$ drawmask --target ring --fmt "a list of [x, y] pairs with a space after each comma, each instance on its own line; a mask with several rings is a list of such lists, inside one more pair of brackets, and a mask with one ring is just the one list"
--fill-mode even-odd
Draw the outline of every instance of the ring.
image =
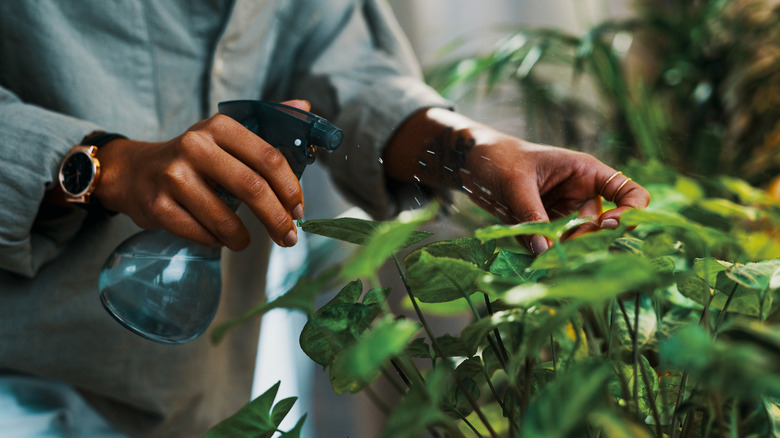
[[618, 195], [618, 194], [625, 185], [630, 181], [632, 181], [632, 179], [631, 178], [627, 178], [624, 182], [620, 184], [620, 185], [614, 193], [611, 202], [614, 203]]
[[610, 176], [602, 186], [600, 192], [599, 191], [599, 196], [603, 196], [604, 192], [604, 191], [610, 182], [619, 175], [622, 174], [622, 171], [618, 171], [611, 176]]

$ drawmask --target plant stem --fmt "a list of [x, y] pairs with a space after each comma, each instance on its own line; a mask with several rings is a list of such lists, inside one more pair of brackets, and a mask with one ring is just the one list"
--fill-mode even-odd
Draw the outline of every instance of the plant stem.
[[617, 298], [612, 300], [610, 312], [609, 328], [607, 340], [607, 346], [606, 357], [610, 359], [612, 350], [614, 329], [615, 324], [616, 306]]
[[[616, 300], [623, 317], [628, 333], [629, 331], [629, 336], [632, 341], [635, 337], [635, 334], [634, 334], [631, 322], [624, 305], [623, 302], [618, 299], [619, 300]], [[636, 308], [635, 311], [636, 313]]]
[[[396, 361], [393, 359], [391, 363], [393, 367], [401, 379], [408, 388], [412, 385], [409, 380], [403, 372]], [[387, 371], [387, 368], [383, 369], [383, 373], [387, 379], [396, 390], [398, 393], [403, 395], [405, 392], [403, 388], [397, 383]]]
[[717, 337], [718, 331], [725, 319], [728, 307], [729, 307], [735, 295], [735, 293], [738, 287], [738, 283], [735, 283], [721, 311], [719, 315], [713, 330], [714, 338]]
[[682, 375], [677, 396], [675, 402], [674, 406], [672, 424], [671, 431], [672, 433], [671, 438], [676, 438], [677, 434], [677, 426], [679, 419], [678, 410], [683, 398], [688, 375], [686, 370]]
[[632, 339], [633, 365], [634, 378], [633, 387], [636, 414], [640, 416], [639, 397], [639, 373], [640, 361], [639, 357], [640, 355], [638, 341], [639, 320], [640, 308], [640, 295], [636, 293], [634, 307], [635, 305], [634, 314], [634, 326]]
[[476, 428], [469, 422], [467, 418], [463, 416], [461, 416], [461, 420], [472, 430], [477, 437], [482, 438], [484, 438], [482, 436]]
[[551, 333], [549, 337], [550, 339], [550, 344], [551, 356], [553, 367], [553, 373], [557, 375], [557, 361], [555, 351], [554, 339], [552, 334]]
[[[507, 350], [504, 344], [498, 328], [493, 331], [496, 338], [497, 342], [505, 361], [509, 362], [509, 355]], [[491, 317], [494, 313], [488, 296], [485, 292], [483, 295], [485, 300], [486, 308]]]
[[[408, 295], [412, 303], [416, 313], [419, 319], [431, 341], [433, 349], [441, 358], [446, 359], [447, 357], [437, 342], [430, 327], [427, 323], [409, 285], [405, 274], [398, 259], [396, 254], [392, 255]], [[493, 438], [499, 438], [476, 402], [468, 392], [459, 379], [455, 378], [456, 383], [464, 395], [474, 411], [483, 423]]]

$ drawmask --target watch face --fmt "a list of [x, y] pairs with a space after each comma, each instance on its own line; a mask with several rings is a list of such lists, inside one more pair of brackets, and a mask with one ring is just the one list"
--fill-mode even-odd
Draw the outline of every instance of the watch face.
[[63, 166], [61, 176], [63, 188], [71, 195], [79, 195], [88, 189], [94, 177], [95, 170], [92, 159], [87, 153], [81, 152], [76, 152], [70, 156]]

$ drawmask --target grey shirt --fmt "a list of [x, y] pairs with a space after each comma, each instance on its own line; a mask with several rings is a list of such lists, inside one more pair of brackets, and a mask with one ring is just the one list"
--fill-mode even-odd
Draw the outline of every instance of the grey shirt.
[[[388, 185], [378, 157], [394, 129], [418, 108], [450, 105], [421, 82], [418, 66], [382, 0], [161, 0], [27, 0], [0, 3], [0, 367], [58, 379], [75, 386], [101, 413], [125, 433], [137, 436], [197, 436], [248, 401], [255, 355], [259, 321], [239, 327], [216, 347], [205, 336], [182, 346], [159, 345], [140, 338], [116, 324], [99, 304], [97, 277], [103, 261], [120, 242], [139, 230], [128, 217], [89, 215], [78, 209], [54, 209], [41, 204], [45, 191], [55, 183], [58, 165], [71, 146], [96, 129], [122, 133], [133, 139], [154, 141], [173, 138], [198, 121], [216, 112], [217, 102], [233, 99], [308, 99], [316, 112], [337, 123], [346, 135], [338, 152], [323, 157], [335, 182], [349, 198], [379, 219], [395, 214], [418, 193], [415, 186]], [[252, 234], [252, 246], [239, 254], [223, 250], [223, 296], [216, 323], [236, 315], [262, 301], [269, 241], [262, 226], [242, 208], [240, 212]]]

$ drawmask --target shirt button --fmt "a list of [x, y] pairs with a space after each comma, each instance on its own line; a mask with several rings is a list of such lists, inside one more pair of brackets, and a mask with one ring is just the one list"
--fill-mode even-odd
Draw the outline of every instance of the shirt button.
[[217, 58], [214, 62], [212, 70], [213, 75], [218, 76], [222, 74], [224, 70], [224, 62], [221, 58]]

